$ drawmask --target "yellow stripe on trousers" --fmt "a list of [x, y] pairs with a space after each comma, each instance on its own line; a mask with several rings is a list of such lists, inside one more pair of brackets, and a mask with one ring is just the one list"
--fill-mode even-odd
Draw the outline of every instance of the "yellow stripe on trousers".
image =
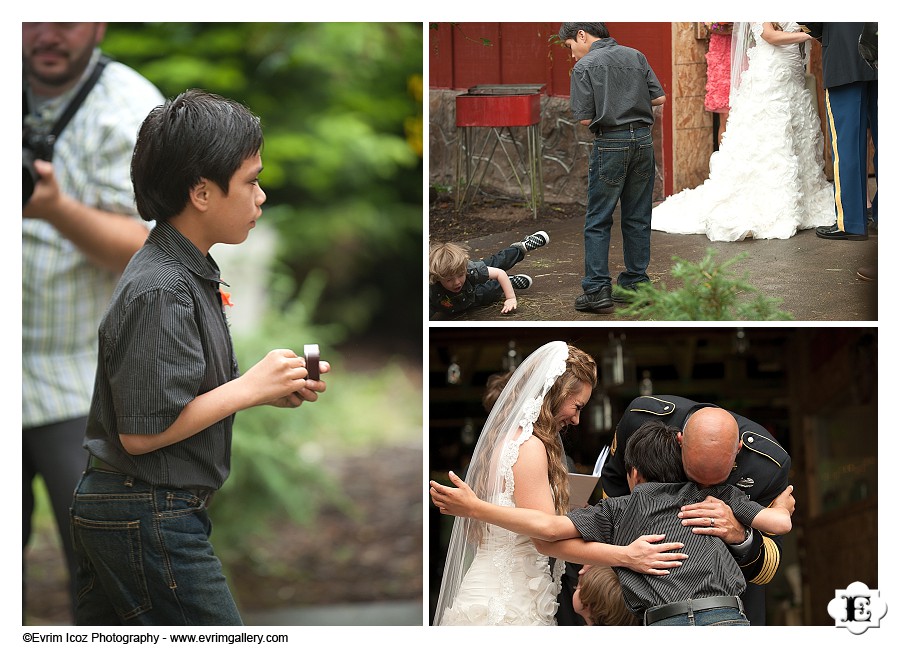
[[844, 213], [842, 203], [840, 165], [840, 157], [838, 151], [838, 146], [837, 135], [832, 111], [830, 101], [830, 95], [828, 89], [825, 90], [825, 102], [829, 129], [831, 134], [834, 182], [835, 184], [835, 200], [837, 219], [837, 228], [844, 231]]

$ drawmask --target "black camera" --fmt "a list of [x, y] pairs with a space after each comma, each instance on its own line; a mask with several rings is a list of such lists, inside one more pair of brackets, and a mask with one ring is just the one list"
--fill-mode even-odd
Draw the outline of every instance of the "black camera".
[[51, 133], [38, 133], [26, 127], [23, 130], [23, 149], [22, 154], [23, 176], [23, 207], [29, 200], [33, 193], [35, 185], [40, 178], [34, 168], [34, 159], [52, 161], [55, 136]]

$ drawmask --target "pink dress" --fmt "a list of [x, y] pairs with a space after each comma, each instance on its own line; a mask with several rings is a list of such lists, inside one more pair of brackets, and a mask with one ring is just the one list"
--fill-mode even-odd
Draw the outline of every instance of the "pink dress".
[[707, 78], [706, 93], [704, 105], [707, 111], [714, 112], [727, 112], [729, 108], [730, 76], [731, 34], [709, 33], [709, 48], [706, 55], [707, 67]]

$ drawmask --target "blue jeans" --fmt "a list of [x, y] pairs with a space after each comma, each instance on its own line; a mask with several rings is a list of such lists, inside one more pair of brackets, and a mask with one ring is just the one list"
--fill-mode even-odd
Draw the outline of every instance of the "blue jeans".
[[650, 258], [650, 243], [652, 200], [655, 172], [655, 160], [650, 126], [633, 130], [606, 132], [594, 140], [589, 166], [588, 201], [584, 232], [585, 254], [585, 276], [581, 284], [585, 293], [591, 293], [611, 284], [609, 265], [610, 234], [615, 206], [621, 201], [621, 223], [625, 271], [618, 275], [618, 284], [624, 288], [649, 279], [646, 273]]
[[744, 614], [736, 608], [728, 608], [724, 607], [694, 612], [693, 618], [686, 614], [682, 614], [667, 618], [650, 625], [654, 626], [750, 626], [749, 622]]
[[243, 625], [223, 573], [221, 562], [214, 554], [209, 539], [211, 525], [206, 508], [208, 493], [156, 487], [122, 474], [89, 468], [82, 477], [75, 492], [71, 513], [73, 541], [77, 563], [75, 582], [77, 595], [75, 619], [77, 625]]
[[[488, 267], [493, 267], [508, 271], [512, 269], [514, 265], [524, 258], [524, 254], [519, 247], [509, 246], [488, 257], [481, 259]], [[498, 280], [492, 279], [484, 283], [475, 286], [475, 292], [476, 296], [475, 305], [479, 306], [492, 304], [505, 298], [503, 289]]]

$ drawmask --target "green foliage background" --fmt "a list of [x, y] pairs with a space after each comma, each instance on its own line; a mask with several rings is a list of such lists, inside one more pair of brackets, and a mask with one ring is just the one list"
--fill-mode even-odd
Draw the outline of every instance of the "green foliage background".
[[278, 229], [280, 245], [275, 271], [289, 278], [294, 288], [283, 296], [289, 301], [295, 298], [306, 276], [315, 269], [327, 276], [314, 322], [342, 322], [350, 334], [388, 341], [408, 340], [418, 355], [421, 349], [422, 295], [423, 188], [422, 23], [110, 23], [103, 45], [104, 51], [148, 77], [168, 98], [195, 86], [241, 101], [261, 118], [265, 139], [261, 183], [268, 196], [263, 218]]
[[[267, 195], [262, 219], [277, 229], [278, 248], [268, 283], [270, 308], [253, 334], [234, 335], [239, 364], [245, 370], [273, 348], [302, 349], [303, 343], [318, 342], [334, 371], [325, 377], [329, 389], [319, 400], [292, 411], [262, 406], [236, 414], [231, 475], [214, 503], [216, 548], [227, 568], [235, 562], [257, 563], [255, 542], [273, 523], [291, 519], [300, 524], [311, 523], [320, 507], [328, 502], [352, 517], [354, 510], [325, 468], [331, 455], [363, 451], [371, 444], [422, 438], [421, 384], [411, 381], [405, 367], [421, 367], [422, 335], [423, 166], [422, 23], [110, 23], [102, 47], [107, 54], [143, 73], [168, 99], [189, 88], [202, 88], [242, 102], [261, 118], [265, 140], [260, 182]], [[373, 348], [381, 351], [377, 369], [347, 370], [347, 360]]]

